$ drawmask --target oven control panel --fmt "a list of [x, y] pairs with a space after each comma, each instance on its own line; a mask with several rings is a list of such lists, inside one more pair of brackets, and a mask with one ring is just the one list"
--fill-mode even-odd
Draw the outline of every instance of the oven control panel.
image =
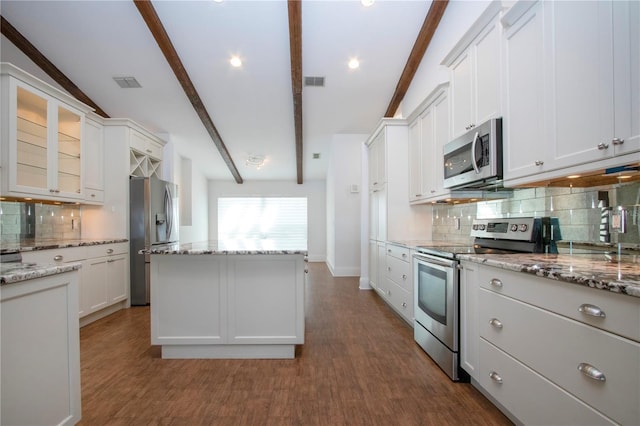
[[487, 219], [475, 219], [472, 224], [472, 230], [470, 234], [473, 237], [503, 239], [508, 240], [531, 241], [534, 228], [535, 218], [528, 217], [526, 218], [509, 218]]

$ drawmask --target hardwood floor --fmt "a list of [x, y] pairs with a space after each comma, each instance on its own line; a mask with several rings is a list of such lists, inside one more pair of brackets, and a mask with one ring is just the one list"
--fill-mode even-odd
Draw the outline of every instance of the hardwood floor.
[[306, 327], [305, 344], [299, 347], [294, 360], [161, 360], [159, 347], [150, 345], [149, 307], [136, 307], [120, 311], [81, 329], [82, 425], [367, 425], [497, 425], [512, 424], [494, 406], [469, 384], [453, 383], [413, 341], [412, 329], [391, 311], [375, 292], [358, 290], [358, 278], [333, 278], [324, 263], [310, 263], [306, 295]]

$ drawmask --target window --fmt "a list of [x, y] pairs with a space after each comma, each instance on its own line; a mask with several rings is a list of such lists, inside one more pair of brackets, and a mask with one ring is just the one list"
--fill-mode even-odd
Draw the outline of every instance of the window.
[[307, 248], [307, 197], [220, 197], [218, 201], [218, 240], [258, 240], [285, 241], [287, 247]]

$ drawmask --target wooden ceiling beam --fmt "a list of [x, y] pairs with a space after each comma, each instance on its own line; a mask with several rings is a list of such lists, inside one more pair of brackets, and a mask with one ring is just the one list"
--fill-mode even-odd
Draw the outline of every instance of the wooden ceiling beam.
[[238, 184], [242, 184], [243, 180], [238, 171], [228, 151], [205, 106], [180, 59], [165, 29], [150, 0], [133, 0], [133, 1], [152, 34], [192, 105], [231, 173]]
[[420, 64], [448, 4], [448, 0], [433, 0], [429, 10], [405, 66], [389, 105], [385, 113], [384, 117], [393, 117], [400, 104], [403, 99]]
[[80, 101], [93, 108], [97, 114], [105, 118], [109, 118], [109, 115], [104, 111], [79, 88], [61, 71], [50, 61], [10, 23], [4, 17], [0, 16], [0, 32], [8, 39], [32, 61], [48, 75], [65, 90]]
[[301, 0], [288, 0], [289, 35], [290, 45], [291, 75], [293, 98], [295, 137], [297, 182], [299, 184], [303, 184], [303, 136], [302, 113], [302, 50], [301, 19]]

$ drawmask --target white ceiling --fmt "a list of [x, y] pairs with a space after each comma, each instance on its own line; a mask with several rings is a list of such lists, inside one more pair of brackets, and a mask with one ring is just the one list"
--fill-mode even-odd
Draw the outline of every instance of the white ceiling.
[[[153, 1], [153, 5], [241, 175], [244, 180], [296, 180], [296, 164], [287, 1], [252, 1], [226, 0], [221, 3], [210, 1]], [[1, 0], [0, 13], [25, 37], [111, 117], [132, 119], [172, 142], [178, 153], [189, 158], [210, 179], [234, 180], [208, 135], [137, 9], [132, 1], [9, 1]], [[325, 178], [330, 143], [334, 134], [369, 134], [385, 112], [432, 1], [377, 0], [372, 7], [365, 8], [356, 0], [328, 1], [302, 0], [302, 36], [303, 76], [325, 76], [325, 88], [303, 87], [303, 180]], [[138, 89], [120, 89], [112, 78], [117, 76], [134, 76], [143, 87]], [[244, 165], [248, 155], [265, 155], [266, 163], [260, 170]], [[236, 70], [229, 65], [229, 57], [235, 54], [242, 58], [243, 66]], [[362, 63], [358, 70], [350, 70], [346, 64], [352, 56]], [[312, 159], [312, 153], [321, 153], [321, 160]]]

